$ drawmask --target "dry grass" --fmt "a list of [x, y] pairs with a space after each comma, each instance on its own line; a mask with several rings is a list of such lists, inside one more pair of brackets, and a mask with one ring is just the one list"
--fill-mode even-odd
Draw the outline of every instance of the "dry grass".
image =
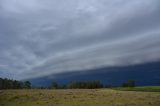
[[158, 92], [143, 92], [125, 91], [117, 91], [108, 89], [88, 90], [81, 90], [77, 89], [75, 90], [71, 90], [67, 89], [69, 90], [8, 90], [0, 91], [0, 106], [160, 106], [160, 93]]

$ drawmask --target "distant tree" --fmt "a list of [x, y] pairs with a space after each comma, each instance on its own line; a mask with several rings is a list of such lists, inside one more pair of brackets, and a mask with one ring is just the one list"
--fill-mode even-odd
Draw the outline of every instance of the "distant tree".
[[38, 88], [40, 89], [44, 89], [46, 88], [42, 86], [40, 87]]
[[52, 82], [51, 88], [54, 89], [58, 89], [59, 86], [57, 82], [53, 81], [55, 82]]
[[0, 78], [0, 89], [3, 89], [3, 80], [4, 79]]
[[24, 84], [24, 88], [30, 89], [31, 87], [31, 83], [29, 81], [25, 81]]
[[31, 83], [28, 81], [23, 82], [15, 80], [4, 78], [6, 79], [0, 78], [0, 89], [18, 89], [27, 88], [27, 89], [31, 88]]
[[62, 85], [62, 89], [66, 89], [68, 87], [65, 85], [66, 84]]
[[73, 88], [86, 89], [90, 89], [103, 88], [103, 84], [99, 81], [74, 81], [72, 82], [67, 86], [72, 89]]

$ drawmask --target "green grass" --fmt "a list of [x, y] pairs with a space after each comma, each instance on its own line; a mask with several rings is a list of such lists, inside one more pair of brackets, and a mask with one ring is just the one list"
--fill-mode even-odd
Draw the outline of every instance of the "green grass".
[[123, 87], [117, 88], [113, 88], [114, 90], [127, 91], [138, 91], [151, 92], [160, 92], [160, 86], [148, 86], [144, 87]]
[[34, 89], [36, 90], [0, 90], [0, 106], [160, 106], [160, 93], [154, 92], [138, 92], [134, 91], [132, 92], [124, 91], [120, 91], [108, 89], [77, 89], [57, 90], [38, 90]]

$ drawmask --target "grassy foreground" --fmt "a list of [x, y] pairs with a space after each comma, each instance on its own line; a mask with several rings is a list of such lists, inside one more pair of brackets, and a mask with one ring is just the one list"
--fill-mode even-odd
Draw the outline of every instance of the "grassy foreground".
[[160, 86], [147, 86], [143, 87], [125, 87], [127, 88], [123, 87], [117, 88], [113, 88], [114, 90], [127, 91], [139, 91], [152, 92], [160, 92]]
[[160, 93], [158, 92], [145, 92], [127, 91], [120, 91], [108, 89], [88, 90], [82, 89], [84, 90], [77, 89], [73, 90], [67, 89], [69, 90], [1, 90], [0, 93], [0, 106], [160, 106]]

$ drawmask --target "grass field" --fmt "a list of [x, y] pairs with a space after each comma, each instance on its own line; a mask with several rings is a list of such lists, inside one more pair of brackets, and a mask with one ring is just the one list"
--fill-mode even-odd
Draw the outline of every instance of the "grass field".
[[160, 92], [160, 86], [147, 86], [143, 87], [123, 87], [117, 88], [113, 88], [113, 90], [126, 91], [138, 91], [151, 92]]
[[67, 89], [69, 90], [1, 90], [0, 93], [0, 106], [160, 106], [160, 92], [146, 92], [128, 91], [122, 91], [107, 89], [88, 90], [82, 89], [84, 90], [77, 89], [73, 90]]

